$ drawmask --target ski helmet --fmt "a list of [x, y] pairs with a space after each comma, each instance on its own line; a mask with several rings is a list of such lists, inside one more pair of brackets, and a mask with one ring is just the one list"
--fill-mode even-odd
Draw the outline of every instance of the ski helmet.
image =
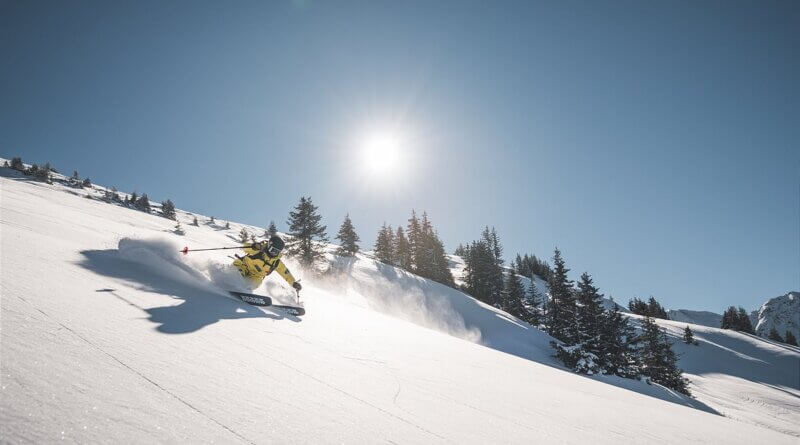
[[284, 241], [276, 235], [273, 235], [269, 240], [269, 246], [267, 250], [268, 255], [273, 258], [279, 255], [282, 251], [285, 245]]

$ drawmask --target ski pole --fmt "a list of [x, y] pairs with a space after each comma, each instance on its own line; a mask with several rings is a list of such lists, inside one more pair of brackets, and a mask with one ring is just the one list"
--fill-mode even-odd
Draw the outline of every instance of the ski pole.
[[241, 249], [245, 247], [246, 246], [226, 247], [213, 248], [193, 249], [189, 249], [188, 246], [180, 250], [184, 255], [188, 254], [190, 252], [203, 251], [220, 250]]

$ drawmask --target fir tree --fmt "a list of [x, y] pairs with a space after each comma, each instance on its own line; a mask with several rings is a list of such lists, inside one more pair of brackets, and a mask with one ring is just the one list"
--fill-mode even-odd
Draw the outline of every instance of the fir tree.
[[731, 305], [723, 314], [721, 322], [721, 329], [735, 329], [737, 317], [736, 309]]
[[274, 221], [270, 221], [270, 223], [266, 231], [264, 236], [269, 239], [270, 238], [277, 235], [277, 228]]
[[84, 179], [81, 184], [82, 184], [82, 187], [91, 187], [92, 185], [90, 178], [88, 178], [88, 177]]
[[604, 374], [609, 374], [627, 378], [632, 378], [638, 375], [641, 367], [636, 348], [639, 340], [627, 317], [620, 313], [616, 304], [604, 320], [600, 335], [600, 343], [602, 347], [599, 357], [601, 369]]
[[420, 246], [421, 240], [421, 227], [415, 211], [412, 208], [412, 214], [408, 221], [406, 233], [409, 245], [412, 267], [409, 271], [417, 272], [419, 263], [420, 256], [422, 255]]
[[226, 229], [230, 229], [231, 228], [230, 223], [229, 221], [226, 221], [224, 228]]
[[687, 325], [684, 330], [683, 339], [684, 343], [689, 344], [696, 344], [694, 340], [694, 335], [692, 331], [688, 325]]
[[10, 165], [8, 160], [5, 160], [4, 163], [3, 167], [6, 168], [10, 168]]
[[787, 330], [785, 334], [785, 343], [790, 345], [797, 346], [798, 346], [797, 340], [793, 333], [789, 330]]
[[385, 264], [392, 265], [394, 264], [393, 251], [393, 232], [391, 226], [389, 226], [384, 222], [377, 236], [374, 248], [374, 252], [377, 260]]
[[536, 286], [534, 282], [531, 282], [526, 295], [528, 306], [528, 317], [526, 321], [530, 324], [537, 327], [541, 324], [542, 318], [542, 311], [541, 306], [543, 303], [543, 298]]
[[10, 167], [15, 170], [22, 172], [26, 169], [25, 168], [22, 159], [19, 157], [13, 157], [11, 161]]
[[773, 326], [769, 332], [768, 337], [771, 340], [777, 341], [782, 343], [785, 341], [784, 340], [780, 335], [775, 327]]
[[132, 194], [128, 196], [128, 200], [126, 201], [126, 205], [128, 205], [135, 206], [138, 200], [138, 196], [136, 192], [133, 192]]
[[48, 183], [51, 183], [51, 167], [49, 163], [47, 163], [41, 168], [37, 169], [33, 171], [33, 175], [37, 180]]
[[215, 217], [213, 216], [211, 216], [208, 223], [210, 224], [208, 225], [214, 225], [216, 224], [215, 219]]
[[242, 227], [239, 233], [239, 239], [240, 243], [245, 244], [249, 242], [251, 237], [249, 232], [243, 227]]
[[579, 290], [577, 296], [576, 320], [579, 331], [577, 340], [583, 345], [584, 349], [595, 354], [599, 354], [600, 344], [600, 333], [604, 320], [605, 315], [602, 303], [602, 296], [599, 292], [598, 288], [593, 285], [593, 280], [589, 274], [584, 272], [581, 276], [577, 284]]
[[348, 213], [342, 224], [336, 237], [341, 243], [337, 253], [343, 256], [354, 256], [359, 250], [358, 242], [360, 242], [360, 239], [355, 230]]
[[192, 225], [197, 226], [199, 226], [199, 224], [198, 220], [196, 216], [194, 216], [193, 219]]
[[324, 247], [321, 243], [328, 241], [326, 233], [326, 226], [320, 224], [322, 217], [318, 212], [318, 207], [314, 205], [311, 198], [301, 197], [299, 202], [290, 213], [287, 223], [292, 238], [287, 245], [287, 254], [298, 257], [301, 264], [307, 267], [311, 267], [324, 256]]
[[576, 339], [576, 313], [575, 301], [572, 290], [573, 281], [569, 280], [567, 274], [569, 270], [566, 266], [560, 251], [556, 248], [554, 252], [553, 260], [555, 267], [554, 273], [549, 282], [550, 296], [547, 315], [547, 323], [550, 335], [567, 344], [574, 344]]
[[402, 226], [398, 226], [394, 237], [393, 256], [397, 266], [405, 270], [411, 270], [412, 266], [412, 259], [410, 245], [406, 238]]
[[755, 334], [752, 324], [748, 315], [746, 311], [743, 307], [739, 307], [737, 311], [738, 331], [747, 332], [745, 333]]
[[464, 257], [467, 253], [466, 247], [462, 244], [460, 243], [454, 252], [454, 255], [462, 257]]
[[642, 373], [654, 382], [689, 396], [688, 381], [682, 374], [682, 370], [677, 367], [677, 358], [664, 331], [658, 327], [651, 317], [647, 316], [643, 319], [642, 347], [640, 351], [642, 369]]
[[79, 174], [77, 170], [74, 170], [72, 175], [69, 180], [69, 182], [72, 186], [80, 188], [82, 186]]
[[167, 199], [166, 201], [162, 202], [162, 214], [166, 219], [176, 220], [176, 210], [174, 204], [171, 200]]
[[507, 274], [504, 285], [503, 298], [501, 304], [501, 308], [506, 312], [522, 320], [526, 321], [530, 318], [527, 310], [523, 304], [524, 295], [525, 291], [521, 281], [518, 275], [512, 272]]
[[149, 213], [151, 210], [149, 199], [146, 193], [143, 193], [134, 203], [134, 205], [138, 210]]
[[185, 232], [181, 225], [179, 221], [176, 224], [174, 231], [175, 234], [180, 235], [185, 235]]

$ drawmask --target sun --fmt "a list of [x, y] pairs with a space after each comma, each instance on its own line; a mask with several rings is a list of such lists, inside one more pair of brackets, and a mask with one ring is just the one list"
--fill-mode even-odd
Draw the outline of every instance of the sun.
[[377, 176], [386, 176], [396, 171], [401, 158], [402, 142], [400, 137], [395, 133], [383, 132], [374, 132], [365, 137], [361, 148], [363, 165], [365, 169], [369, 174]]

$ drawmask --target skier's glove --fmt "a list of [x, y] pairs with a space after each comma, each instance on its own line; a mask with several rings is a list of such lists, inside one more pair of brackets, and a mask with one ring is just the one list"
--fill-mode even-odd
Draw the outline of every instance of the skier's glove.
[[302, 288], [301, 284], [298, 282], [296, 282], [292, 285], [295, 290], [299, 292]]

